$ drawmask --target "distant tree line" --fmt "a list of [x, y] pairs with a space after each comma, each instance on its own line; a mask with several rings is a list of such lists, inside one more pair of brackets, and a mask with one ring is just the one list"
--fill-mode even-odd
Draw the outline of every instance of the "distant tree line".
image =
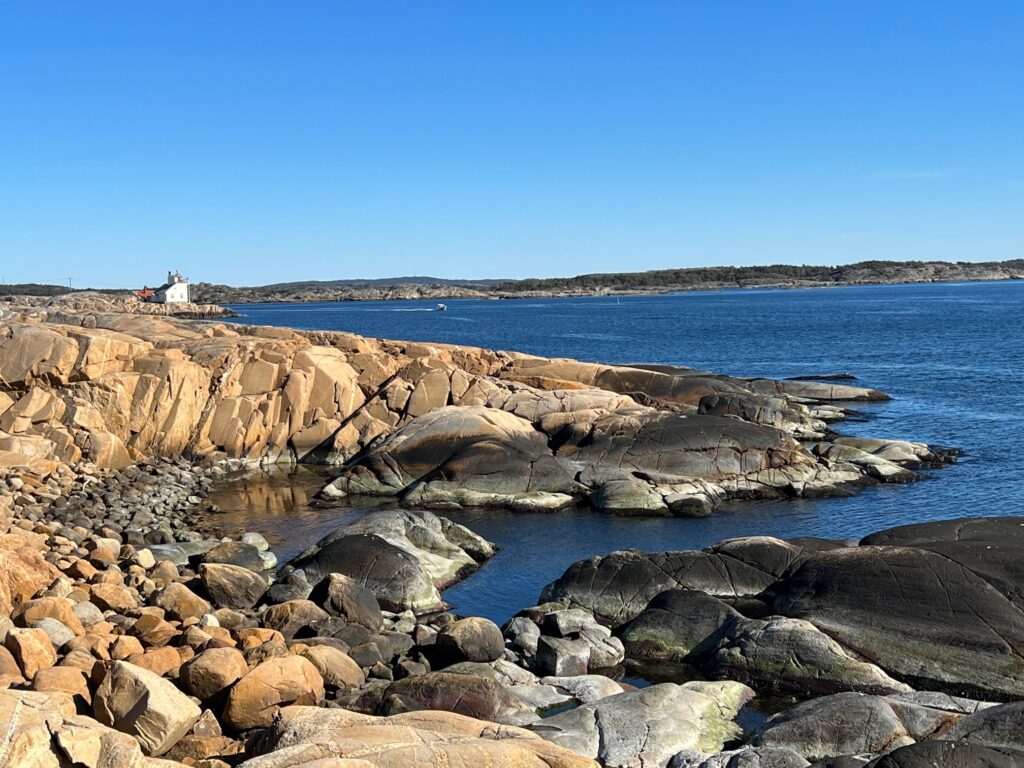
[[10, 284], [0, 283], [0, 296], [8, 297], [19, 296], [39, 296], [46, 297], [64, 295], [73, 293], [90, 292], [108, 294], [119, 294], [124, 293], [125, 289], [97, 289], [87, 288], [75, 289], [64, 286], [51, 284], [23, 283]]
[[927, 262], [919, 261], [893, 262], [874, 260], [839, 266], [777, 265], [763, 266], [690, 268], [659, 270], [642, 272], [586, 274], [568, 278], [526, 279], [503, 282], [495, 286], [495, 290], [503, 292], [624, 290], [665, 290], [673, 287], [688, 288], [704, 285], [743, 285], [800, 282], [826, 283], [867, 282], [874, 280], [885, 281], [898, 280], [902, 277], [914, 278], [926, 270], [940, 277], [942, 273], [979, 272], [986, 270], [1024, 270], [1024, 259], [1014, 261], [977, 263], [971, 262]]

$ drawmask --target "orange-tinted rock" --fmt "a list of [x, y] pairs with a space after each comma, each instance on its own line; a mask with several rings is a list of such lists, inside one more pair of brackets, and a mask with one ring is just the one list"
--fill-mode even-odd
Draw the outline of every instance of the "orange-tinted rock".
[[80, 711], [84, 711], [86, 705], [91, 704], [91, 695], [86, 674], [83, 670], [69, 666], [56, 666], [38, 670], [32, 680], [32, 689], [41, 692], [60, 692], [70, 694], [74, 697]]
[[120, 584], [106, 583], [92, 584], [90, 592], [90, 600], [102, 610], [108, 610], [125, 615], [130, 615], [136, 611], [138, 606], [137, 599], [128, 588]]
[[280, 707], [292, 704], [318, 704], [324, 696], [324, 684], [321, 676], [314, 665], [308, 660], [298, 656], [291, 655], [272, 659], [258, 665], [234, 685], [230, 692], [223, 716], [224, 723], [236, 731], [269, 726]]
[[53, 666], [57, 660], [57, 655], [47, 634], [42, 629], [13, 629], [8, 632], [4, 644], [17, 663], [25, 679], [32, 679], [38, 670]]
[[312, 662], [323, 678], [325, 685], [336, 688], [357, 688], [365, 683], [365, 676], [361, 668], [345, 653], [339, 649], [328, 645], [321, 645], [306, 648], [302, 652], [302, 656]]
[[214, 648], [202, 652], [182, 666], [179, 678], [180, 684], [185, 691], [203, 701], [209, 700], [226, 689], [247, 674], [249, 670], [244, 657], [238, 650], [231, 648]]
[[17, 624], [26, 627], [31, 626], [40, 619], [51, 618], [59, 621], [76, 635], [83, 635], [85, 630], [79, 619], [72, 610], [74, 605], [71, 600], [61, 597], [42, 597], [25, 602], [14, 612], [13, 616]]
[[181, 656], [176, 648], [165, 646], [129, 656], [126, 661], [163, 677], [169, 676], [177, 672], [182, 663]]

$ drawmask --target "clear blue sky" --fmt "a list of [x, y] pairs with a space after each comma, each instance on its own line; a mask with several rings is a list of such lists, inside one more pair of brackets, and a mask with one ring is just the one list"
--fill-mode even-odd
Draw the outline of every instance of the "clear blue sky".
[[838, 263], [869, 258], [987, 260], [1024, 256], [1024, 2], [682, 2], [523, 2], [323, 2], [42, 0], [0, 3], [0, 279], [119, 286], [156, 282], [173, 266], [194, 279], [247, 285], [283, 280], [428, 274], [446, 277], [515, 277], [718, 264]]

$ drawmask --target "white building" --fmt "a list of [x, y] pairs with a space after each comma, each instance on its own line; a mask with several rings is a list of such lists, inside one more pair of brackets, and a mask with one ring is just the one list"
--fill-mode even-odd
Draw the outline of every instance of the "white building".
[[141, 291], [137, 291], [136, 295], [142, 300], [151, 303], [190, 303], [189, 281], [181, 275], [180, 270], [172, 273], [168, 271], [167, 282], [163, 285], [154, 289], [145, 288]]

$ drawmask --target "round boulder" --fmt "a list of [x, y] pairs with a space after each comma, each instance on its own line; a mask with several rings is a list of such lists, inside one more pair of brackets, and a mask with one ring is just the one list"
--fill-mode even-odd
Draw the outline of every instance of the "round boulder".
[[293, 638], [299, 630], [312, 625], [316, 622], [330, 618], [327, 613], [310, 600], [293, 600], [270, 606], [263, 613], [262, 622], [265, 626], [278, 630], [287, 639]]
[[379, 630], [384, 622], [379, 603], [373, 592], [352, 578], [340, 573], [332, 573], [315, 585], [309, 595], [309, 599], [321, 606], [329, 613], [365, 627], [373, 631]]
[[199, 568], [199, 575], [208, 594], [218, 607], [240, 610], [252, 608], [261, 599], [268, 589], [268, 582], [264, 576], [249, 569], [238, 565], [218, 563], [202, 563]]
[[202, 701], [207, 701], [223, 691], [248, 673], [248, 667], [242, 653], [235, 648], [221, 647], [206, 650], [196, 656], [181, 667], [179, 675], [179, 682], [184, 690]]
[[323, 678], [325, 685], [335, 688], [359, 688], [365, 681], [365, 676], [359, 665], [340, 649], [326, 644], [310, 647], [301, 654], [314, 665]]
[[264, 561], [259, 549], [251, 544], [234, 541], [229, 541], [217, 545], [203, 555], [203, 563], [217, 563], [234, 565], [246, 568], [253, 571], [262, 573], [265, 569]]
[[439, 633], [436, 640], [436, 648], [451, 664], [463, 661], [480, 662], [489, 662], [499, 660], [505, 652], [504, 640], [500, 628], [494, 623], [482, 617], [470, 617], [454, 622]]
[[234, 685], [229, 694], [222, 721], [235, 731], [244, 731], [255, 728], [270, 726], [279, 708], [290, 705], [316, 705], [324, 698], [324, 681], [314, 664], [301, 656], [290, 655], [270, 659], [259, 664]]

